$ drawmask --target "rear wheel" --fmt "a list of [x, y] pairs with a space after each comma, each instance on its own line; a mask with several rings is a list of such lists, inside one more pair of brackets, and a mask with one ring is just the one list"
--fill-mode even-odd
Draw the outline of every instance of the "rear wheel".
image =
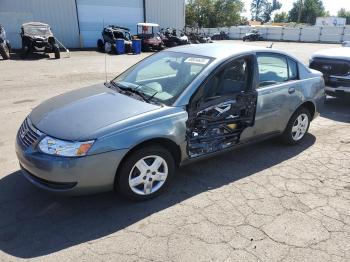
[[289, 121], [287, 126], [282, 136], [282, 138], [283, 142], [290, 145], [294, 145], [299, 143], [304, 139], [306, 134], [308, 131], [310, 125], [311, 117], [309, 110], [305, 108], [301, 108], [295, 112]]
[[167, 187], [175, 172], [175, 162], [171, 153], [166, 149], [157, 145], [144, 147], [135, 151], [124, 160], [117, 175], [115, 189], [125, 197], [134, 200], [146, 200], [155, 197], [163, 192]]
[[5, 44], [1, 44], [0, 47], [0, 54], [4, 60], [6, 60], [10, 58], [10, 51], [7, 45], [4, 43]]

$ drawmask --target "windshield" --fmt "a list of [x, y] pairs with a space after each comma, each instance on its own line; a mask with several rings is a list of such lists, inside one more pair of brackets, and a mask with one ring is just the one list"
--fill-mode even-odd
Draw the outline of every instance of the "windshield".
[[203, 70], [213, 59], [207, 57], [181, 53], [169, 52], [161, 52], [151, 56], [143, 60], [114, 79], [112, 82], [119, 86], [126, 87], [133, 89], [146, 96], [146, 97], [166, 105], [171, 105], [176, 99], [185, 89]]

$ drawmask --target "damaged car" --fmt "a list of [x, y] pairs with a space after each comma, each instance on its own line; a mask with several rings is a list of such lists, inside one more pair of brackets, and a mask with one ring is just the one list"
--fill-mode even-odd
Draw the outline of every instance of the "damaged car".
[[116, 40], [118, 39], [122, 39], [124, 40], [125, 52], [127, 53], [131, 53], [132, 51], [132, 36], [129, 28], [119, 26], [111, 25], [109, 26], [104, 28], [102, 32], [102, 39], [98, 39], [97, 43], [97, 47], [99, 51], [103, 51], [107, 53], [117, 52], [116, 51]]
[[6, 37], [6, 33], [4, 28], [0, 23], [0, 55], [3, 59], [4, 60], [10, 59], [10, 52], [11, 48], [9, 40]]
[[22, 41], [22, 57], [26, 57], [31, 53], [54, 53], [55, 60], [60, 58], [60, 53], [59, 46], [53, 34], [49, 25], [44, 23], [36, 22], [30, 22], [28, 23], [24, 23], [21, 28], [21, 33], [20, 33]]
[[224, 152], [236, 153], [232, 150], [246, 144], [277, 136], [287, 144], [294, 145], [303, 142], [308, 131], [310, 123], [318, 114], [319, 105], [323, 104], [324, 92], [324, 82], [320, 72], [309, 69], [296, 59], [284, 52], [273, 49], [236, 45], [205, 44], [179, 47], [153, 54], [125, 71], [111, 81], [76, 90], [50, 99], [33, 109], [19, 129], [16, 141], [16, 151], [23, 175], [37, 187], [56, 193], [73, 194], [95, 193], [114, 189], [124, 196], [134, 200], [144, 200], [160, 195], [170, 184], [177, 167]]
[[341, 98], [350, 97], [350, 42], [344, 42], [341, 47], [329, 49], [322, 50], [315, 53], [311, 56], [309, 67], [322, 72], [325, 80], [326, 86], [325, 90], [327, 95]]

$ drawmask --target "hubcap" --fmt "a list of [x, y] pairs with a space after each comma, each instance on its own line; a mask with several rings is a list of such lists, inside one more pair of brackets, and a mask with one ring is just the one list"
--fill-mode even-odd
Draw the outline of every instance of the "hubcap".
[[136, 162], [131, 171], [129, 175], [129, 186], [133, 192], [139, 195], [149, 195], [157, 191], [162, 187], [166, 180], [168, 175], [168, 166], [165, 160], [159, 156], [154, 155], [148, 156], [143, 158]]
[[306, 114], [302, 114], [298, 116], [293, 125], [292, 130], [292, 136], [293, 140], [298, 141], [303, 138], [307, 130], [309, 122], [308, 116]]

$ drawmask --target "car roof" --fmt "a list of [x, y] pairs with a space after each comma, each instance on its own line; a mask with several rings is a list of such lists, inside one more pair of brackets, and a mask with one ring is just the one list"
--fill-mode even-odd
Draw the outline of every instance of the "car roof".
[[137, 26], [141, 26], [154, 27], [159, 27], [159, 24], [153, 23], [138, 23]]
[[210, 43], [205, 44], [201, 44], [185, 45], [168, 49], [170, 51], [178, 52], [196, 55], [202, 56], [213, 57], [211, 58], [221, 59], [234, 56], [239, 55], [243, 53], [256, 52], [266, 52], [287, 55], [295, 59], [293, 56], [282, 51], [276, 49], [264, 47], [253, 46], [241, 44], [230, 44]]
[[29, 23], [23, 23], [22, 26], [23, 27], [40, 26], [50, 27], [49, 26], [49, 25], [44, 23], [38, 22], [27, 22]]

